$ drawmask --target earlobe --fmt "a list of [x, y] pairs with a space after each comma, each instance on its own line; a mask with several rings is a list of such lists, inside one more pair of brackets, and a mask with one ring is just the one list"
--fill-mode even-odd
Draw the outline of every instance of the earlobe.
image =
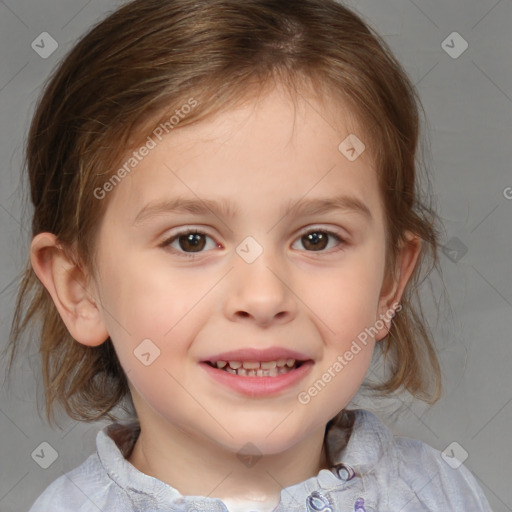
[[32, 239], [30, 254], [31, 263], [35, 273], [50, 294], [57, 309], [62, 319], [73, 338], [84, 345], [97, 346], [107, 340], [109, 335], [103, 321], [96, 301], [92, 298], [87, 277], [83, 271], [58, 242], [56, 236], [50, 233], [40, 233]]
[[418, 262], [418, 259], [421, 253], [421, 249], [422, 241], [420, 237], [408, 232], [404, 237], [403, 243], [398, 255], [396, 271], [391, 283], [387, 288], [391, 288], [391, 290], [385, 290], [381, 296], [379, 302], [379, 317], [386, 324], [385, 328], [381, 329], [376, 337], [376, 341], [379, 341], [387, 335], [391, 326], [392, 316], [399, 306], [405, 288], [411, 277]]

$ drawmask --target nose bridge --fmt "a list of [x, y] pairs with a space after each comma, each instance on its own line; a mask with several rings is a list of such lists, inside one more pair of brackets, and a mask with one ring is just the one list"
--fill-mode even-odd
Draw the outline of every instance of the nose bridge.
[[249, 319], [261, 324], [289, 320], [295, 316], [295, 306], [289, 283], [290, 275], [278, 254], [270, 248], [265, 248], [249, 237], [237, 247], [234, 272], [232, 272], [230, 289], [226, 303], [226, 313], [232, 320], [244, 318]]

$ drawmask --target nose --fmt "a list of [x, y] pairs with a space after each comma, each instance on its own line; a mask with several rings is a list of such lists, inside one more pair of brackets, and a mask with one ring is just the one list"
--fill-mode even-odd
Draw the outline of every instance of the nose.
[[285, 272], [282, 265], [278, 267], [275, 258], [270, 257], [268, 253], [263, 252], [254, 262], [248, 263], [241, 259], [237, 261], [234, 271], [230, 273], [229, 293], [225, 303], [225, 314], [232, 321], [253, 323], [259, 326], [269, 326], [273, 324], [282, 324], [290, 322], [297, 314], [297, 304], [289, 274]]

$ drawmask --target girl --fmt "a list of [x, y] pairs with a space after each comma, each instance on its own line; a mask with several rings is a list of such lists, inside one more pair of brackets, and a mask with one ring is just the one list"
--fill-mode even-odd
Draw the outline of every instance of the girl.
[[[434, 449], [416, 440], [394, 436], [372, 412], [346, 408], [363, 382], [376, 349], [389, 365], [386, 378], [372, 387], [383, 396], [402, 389], [431, 404], [440, 397], [440, 370], [431, 340], [412, 299], [428, 260], [435, 266], [438, 239], [435, 214], [419, 198], [415, 162], [419, 128], [419, 98], [403, 70], [383, 41], [358, 16], [334, 0], [137, 0], [123, 6], [85, 36], [68, 55], [49, 82], [35, 114], [28, 138], [27, 159], [34, 210], [30, 265], [20, 291], [13, 328], [11, 362], [24, 329], [39, 318], [48, 421], [53, 421], [52, 407], [60, 402], [72, 418], [83, 421], [114, 420], [97, 435], [97, 451], [78, 467], [54, 481], [36, 501], [30, 511], [300, 511], [489, 511], [489, 505], [471, 473], [462, 465], [455, 469]], [[113, 408], [124, 405], [133, 416], [120, 421]]]

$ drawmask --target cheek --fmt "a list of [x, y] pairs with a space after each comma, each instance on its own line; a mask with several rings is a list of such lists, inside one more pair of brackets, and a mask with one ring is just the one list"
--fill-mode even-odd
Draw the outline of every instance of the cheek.
[[107, 257], [103, 261], [100, 278], [105, 321], [113, 332], [121, 328], [139, 337], [150, 337], [150, 335], [160, 338], [170, 331], [179, 320], [191, 311], [200, 298], [206, 285], [191, 281], [188, 276], [159, 263], [149, 262], [141, 255], [128, 255], [120, 262]]
[[336, 267], [332, 267], [323, 272], [317, 272], [314, 278], [306, 277], [297, 294], [310, 307], [318, 321], [317, 324], [328, 339], [334, 342], [338, 342], [350, 340], [375, 322], [375, 314], [377, 310], [382, 279], [382, 268], [371, 259], [358, 252], [346, 258]]
[[[152, 372], [160, 372], [163, 376], [166, 369], [172, 372], [186, 357], [189, 348], [202, 325], [199, 317], [206, 302], [201, 300], [211, 287], [211, 283], [194, 275], [153, 262], [149, 264], [140, 257], [130, 256], [118, 262], [108, 257], [103, 260], [100, 277], [102, 296], [103, 317], [122, 366], [127, 373], [133, 371], [129, 376], [135, 382], [148, 376], [148, 386]], [[147, 368], [142, 363], [152, 361]]]

